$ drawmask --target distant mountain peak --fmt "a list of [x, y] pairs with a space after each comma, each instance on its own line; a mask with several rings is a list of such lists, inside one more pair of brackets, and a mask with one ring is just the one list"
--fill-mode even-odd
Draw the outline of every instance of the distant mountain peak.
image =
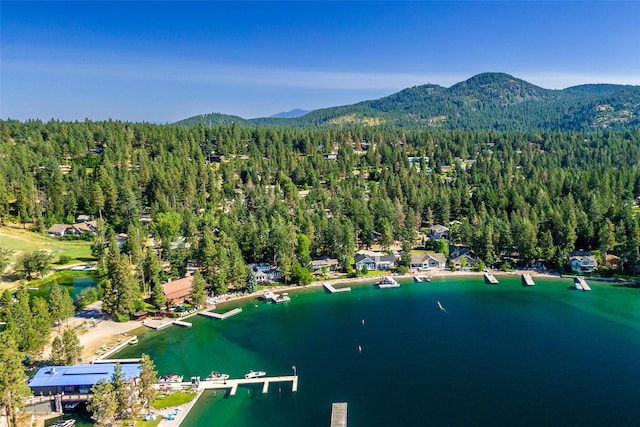
[[287, 112], [280, 112], [269, 117], [272, 118], [297, 118], [305, 115], [309, 113], [311, 111], [309, 110], [304, 110], [296, 108]]

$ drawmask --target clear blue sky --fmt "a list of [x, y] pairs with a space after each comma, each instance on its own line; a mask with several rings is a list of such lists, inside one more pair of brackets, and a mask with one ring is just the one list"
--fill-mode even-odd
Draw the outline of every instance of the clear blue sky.
[[410, 86], [432, 83], [448, 86], [484, 71], [505, 72], [547, 88], [561, 88], [584, 83], [640, 84], [640, 2], [523, 2], [336, 2], [13, 2], [4, 0], [0, 3], [1, 27], [1, 62], [0, 113], [1, 118], [80, 120], [174, 121], [210, 111], [233, 114], [248, 118], [266, 116], [295, 108], [316, 109], [382, 97]]

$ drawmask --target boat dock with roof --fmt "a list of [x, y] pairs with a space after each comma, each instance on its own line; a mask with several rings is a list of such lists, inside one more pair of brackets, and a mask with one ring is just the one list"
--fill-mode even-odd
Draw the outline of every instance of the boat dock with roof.
[[524, 286], [535, 286], [535, 283], [532, 278], [530, 274], [526, 273], [524, 273], [521, 277], [523, 287]]
[[351, 287], [337, 288], [328, 283], [323, 283], [323, 286], [325, 290], [332, 294], [334, 293], [349, 292], [351, 291]]
[[484, 275], [485, 282], [488, 284], [498, 284], [499, 282], [491, 273], [487, 272], [485, 272]]

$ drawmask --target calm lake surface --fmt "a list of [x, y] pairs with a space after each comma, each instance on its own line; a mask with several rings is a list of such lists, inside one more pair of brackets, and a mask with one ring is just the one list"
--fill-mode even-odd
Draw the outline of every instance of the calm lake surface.
[[[271, 385], [268, 394], [262, 395], [260, 386], [239, 388], [237, 396], [227, 397], [221, 392], [206, 392], [191, 412], [183, 426], [328, 426], [332, 402], [348, 402], [349, 426], [472, 425], [476, 426], [503, 425], [637, 425], [640, 418], [638, 391], [640, 384], [640, 290], [613, 286], [608, 283], [590, 282], [593, 292], [570, 291], [571, 279], [536, 279], [536, 287], [522, 288], [519, 277], [498, 276], [500, 285], [485, 285], [481, 276], [458, 278], [436, 278], [430, 283], [401, 282], [403, 287], [377, 290], [370, 285], [358, 285], [349, 293], [329, 295], [319, 288], [290, 294], [292, 302], [277, 305], [255, 300], [239, 303], [244, 312], [221, 322], [200, 316], [191, 317], [192, 328], [173, 327], [141, 336], [140, 344], [120, 352], [117, 357], [135, 357], [144, 352], [152, 357], [160, 374], [173, 371], [186, 376], [207, 376], [213, 369], [239, 378], [250, 370], [264, 370], [270, 375], [291, 375], [294, 364], [299, 375], [299, 391], [292, 394], [290, 385]], [[447, 311], [439, 310], [438, 300]]]

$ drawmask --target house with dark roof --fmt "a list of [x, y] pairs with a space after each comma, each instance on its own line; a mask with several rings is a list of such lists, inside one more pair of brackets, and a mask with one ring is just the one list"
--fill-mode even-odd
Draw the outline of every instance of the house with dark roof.
[[[115, 370], [115, 363], [98, 363], [94, 364], [81, 364], [70, 366], [47, 366], [39, 369], [34, 377], [29, 380], [28, 385], [35, 396], [63, 393], [76, 393], [85, 394], [89, 393], [91, 388], [101, 379], [110, 380]], [[130, 381], [138, 378], [140, 371], [140, 363], [120, 363], [125, 380]]]
[[387, 255], [378, 252], [364, 251], [355, 256], [354, 262], [357, 270], [361, 270], [365, 265], [369, 271], [376, 270], [388, 270], [396, 267], [396, 257], [393, 255]]
[[448, 240], [449, 236], [449, 228], [439, 224], [436, 224], [429, 228], [429, 233], [428, 235], [430, 239], [434, 240], [438, 240], [443, 239]]
[[193, 289], [193, 276], [189, 276], [181, 279], [176, 280], [172, 280], [166, 283], [162, 284], [163, 289], [168, 305], [179, 304], [183, 302], [191, 296]]

